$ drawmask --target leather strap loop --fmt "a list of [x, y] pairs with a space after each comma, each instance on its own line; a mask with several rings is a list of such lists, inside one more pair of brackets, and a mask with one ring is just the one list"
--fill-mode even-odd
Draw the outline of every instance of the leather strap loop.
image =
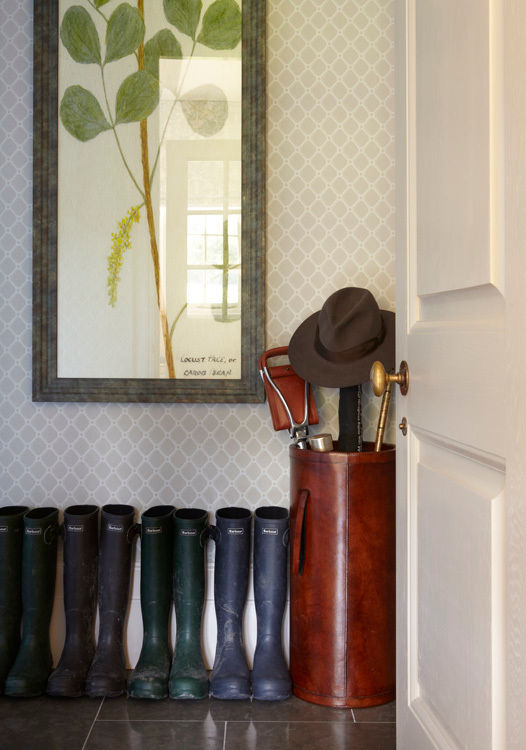
[[299, 498], [297, 511], [295, 520], [292, 544], [292, 573], [298, 575], [302, 575], [305, 561], [305, 526], [307, 502], [310, 494], [309, 490], [302, 488], [299, 492]]
[[44, 543], [47, 545], [54, 543], [57, 538], [59, 534], [59, 526], [56, 522], [47, 526], [45, 530], [43, 536]]
[[207, 524], [202, 530], [199, 536], [200, 546], [201, 548], [205, 548], [207, 542], [210, 536], [210, 526]]
[[126, 539], [129, 544], [133, 542], [136, 536], [141, 536], [142, 532], [142, 524], [138, 523], [133, 523], [129, 528], [127, 532]]
[[216, 543], [221, 540], [220, 539], [220, 535], [221, 537], [220, 531], [216, 525], [210, 524], [208, 527], [208, 537], [212, 539]]

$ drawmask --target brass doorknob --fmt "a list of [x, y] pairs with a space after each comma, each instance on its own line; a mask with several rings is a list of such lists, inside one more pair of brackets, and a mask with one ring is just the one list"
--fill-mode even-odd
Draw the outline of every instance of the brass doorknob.
[[370, 372], [370, 383], [375, 395], [378, 396], [382, 395], [390, 384], [399, 383], [401, 394], [406, 395], [408, 391], [409, 383], [409, 372], [407, 362], [403, 361], [400, 363], [399, 372], [395, 374], [391, 374], [387, 373], [382, 363], [376, 360], [372, 366]]

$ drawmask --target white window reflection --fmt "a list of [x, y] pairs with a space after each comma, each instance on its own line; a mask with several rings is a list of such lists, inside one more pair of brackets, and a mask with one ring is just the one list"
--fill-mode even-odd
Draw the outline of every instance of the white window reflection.
[[[241, 311], [242, 291], [241, 256], [241, 64], [239, 59], [199, 60], [194, 58], [190, 63], [186, 60], [160, 60], [162, 123], [172, 111], [161, 157], [161, 219], [162, 223], [160, 257], [165, 276], [167, 315], [176, 358], [176, 377], [239, 378], [241, 371]], [[182, 101], [183, 107], [173, 105], [177, 97]], [[199, 362], [201, 367], [189, 367], [190, 362]]]
[[241, 281], [240, 266], [241, 213], [240, 204], [240, 162], [235, 160], [214, 161], [196, 160], [187, 162], [188, 195], [187, 218], [187, 292], [188, 314], [192, 316], [204, 316], [212, 314], [214, 318], [226, 322], [240, 318], [240, 285]]

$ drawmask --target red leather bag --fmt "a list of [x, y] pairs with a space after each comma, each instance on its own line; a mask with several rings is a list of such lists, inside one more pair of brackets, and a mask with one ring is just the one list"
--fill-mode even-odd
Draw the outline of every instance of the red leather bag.
[[290, 447], [291, 486], [290, 627], [290, 667], [294, 695], [310, 702], [335, 707], [366, 707], [387, 702], [395, 698], [395, 448], [386, 445], [381, 452], [374, 452], [374, 443], [364, 443], [362, 452], [337, 452], [318, 452]]
[[[264, 385], [273, 425], [275, 431], [294, 428], [293, 422], [298, 425], [302, 424], [307, 416], [307, 424], [317, 424], [319, 420], [310, 385], [296, 373], [291, 364], [268, 366], [268, 360], [275, 357], [288, 355], [288, 346], [282, 346], [265, 351], [258, 359], [258, 366]], [[307, 398], [308, 412], [305, 416], [305, 403], [306, 387], [307, 389]], [[283, 402], [284, 400], [290, 412], [290, 416]]]

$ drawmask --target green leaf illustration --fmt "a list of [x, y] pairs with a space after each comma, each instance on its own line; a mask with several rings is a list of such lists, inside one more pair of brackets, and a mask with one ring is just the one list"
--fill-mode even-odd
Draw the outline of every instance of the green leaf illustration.
[[145, 45], [145, 69], [153, 76], [157, 79], [159, 78], [159, 57], [177, 59], [182, 58], [182, 51], [181, 46], [171, 31], [167, 29], [162, 29], [153, 36]]
[[60, 36], [63, 43], [70, 55], [76, 62], [85, 64], [92, 63], [100, 64], [101, 60], [101, 53], [99, 37], [94, 22], [86, 9], [80, 6], [72, 6], [66, 12], [63, 19], [60, 30]]
[[216, 0], [207, 10], [204, 15], [201, 31], [197, 39], [198, 42], [214, 50], [234, 49], [241, 39], [242, 28], [241, 25], [241, 12], [239, 7], [234, 0]]
[[183, 112], [188, 123], [193, 130], [200, 135], [207, 137], [217, 134], [224, 126], [228, 116], [228, 103], [224, 92], [216, 86], [210, 84], [198, 87], [187, 93], [181, 101]]
[[64, 126], [69, 133], [79, 140], [85, 142], [95, 137], [100, 133], [111, 128], [96, 97], [89, 91], [78, 85], [67, 87], [60, 105], [60, 117]]
[[145, 31], [144, 23], [138, 9], [133, 7], [127, 3], [122, 3], [115, 10], [110, 17], [107, 28], [106, 39], [106, 50], [105, 63], [120, 59], [134, 52], [143, 40]]
[[165, 15], [169, 23], [173, 25], [180, 31], [195, 40], [195, 36], [201, 13], [202, 7], [202, 0], [163, 0], [163, 4]]
[[94, 0], [95, 7], [98, 9], [99, 8], [108, 3], [111, 0]]
[[159, 88], [158, 81], [148, 72], [144, 70], [132, 74], [125, 79], [118, 90], [116, 100], [116, 124], [124, 123], [135, 122], [145, 119], [151, 114], [158, 104], [159, 98]]

